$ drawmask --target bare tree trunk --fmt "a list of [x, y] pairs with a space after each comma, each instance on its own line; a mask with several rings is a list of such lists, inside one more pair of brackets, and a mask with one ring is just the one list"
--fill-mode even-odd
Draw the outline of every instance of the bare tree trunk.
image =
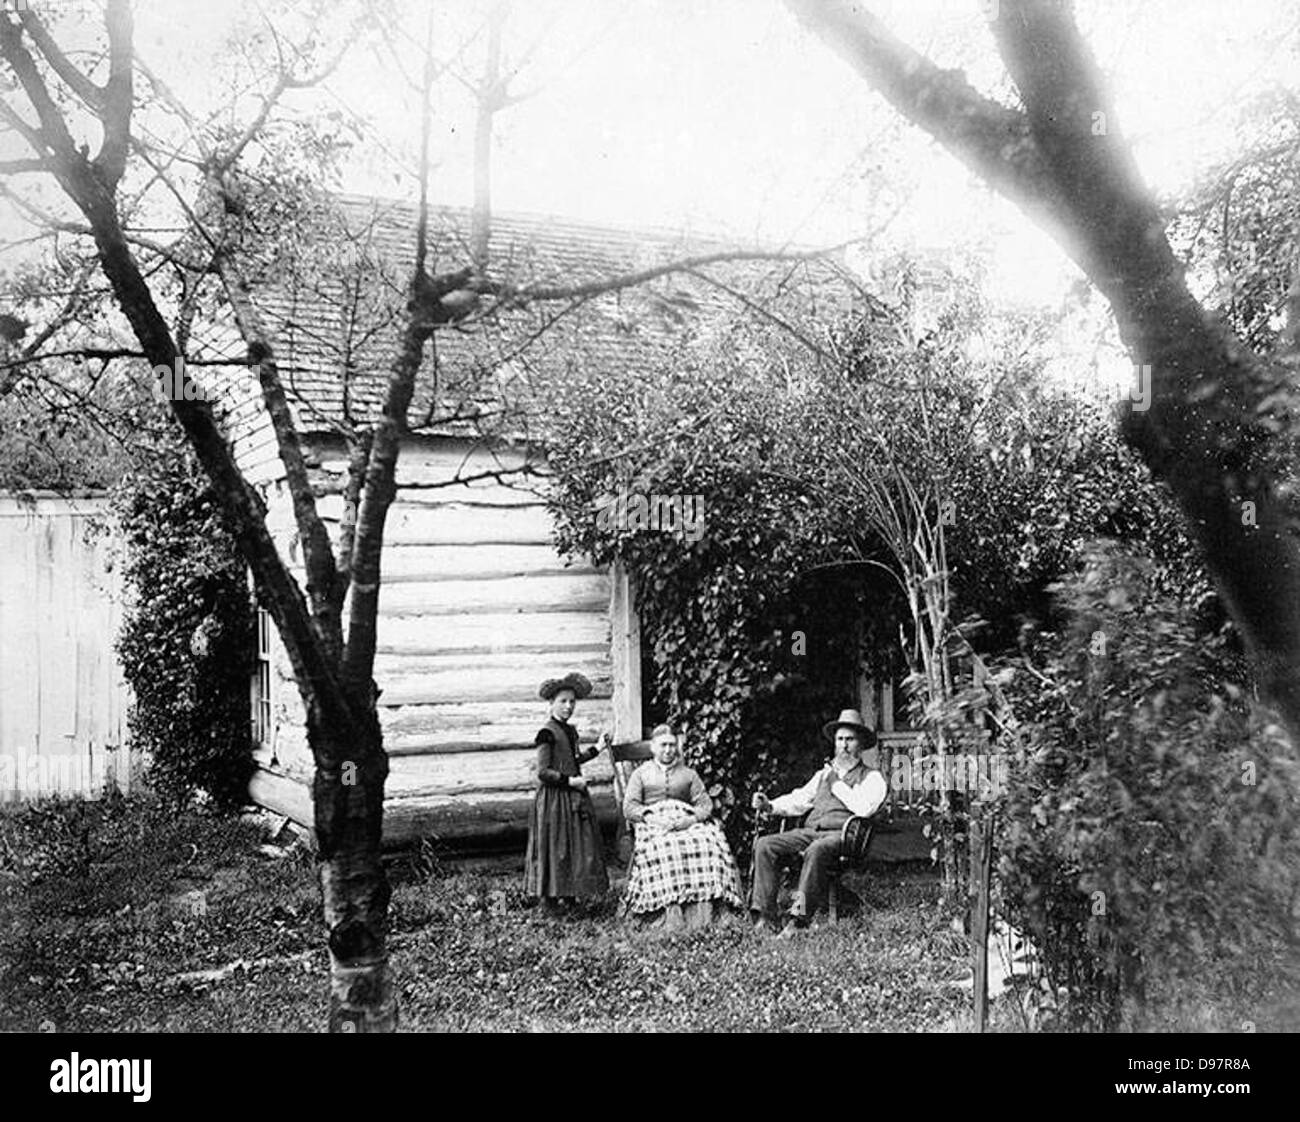
[[[88, 221], [104, 273], [147, 361], [156, 368], [178, 371], [183, 384], [168, 395], [174, 413], [221, 500], [241, 551], [253, 571], [259, 593], [284, 641], [308, 716], [309, 738], [316, 765], [314, 796], [332, 973], [330, 1028], [374, 1031], [392, 1027], [397, 1017], [386, 978], [386, 911], [389, 889], [380, 861], [383, 792], [387, 769], [368, 671], [365, 689], [345, 690], [339, 671], [334, 616], [314, 621], [300, 588], [285, 566], [266, 524], [264, 503], [244, 479], [206, 401], [188, 390], [190, 379], [172, 335], [128, 243], [118, 215], [116, 192], [129, 146], [133, 93], [132, 20], [127, 0], [110, 0], [107, 12], [111, 65], [110, 79], [102, 94], [103, 148], [94, 161], [78, 150], [31, 54], [7, 15], [0, 20], [0, 49], [40, 116], [43, 131], [28, 138], [46, 154], [52, 173]], [[274, 366], [261, 370], [271, 403], [283, 449], [288, 421]], [[313, 597], [318, 607], [327, 608], [334, 580], [331, 557]], [[314, 504], [294, 498], [301, 517], [315, 519]]]
[[[329, 1023], [331, 1031], [390, 1031], [396, 1023], [396, 1008], [386, 978], [386, 911], [390, 890], [380, 860], [384, 785], [388, 770], [368, 674], [363, 696], [345, 696], [334, 662], [316, 627], [306, 621], [306, 607], [266, 528], [261, 504], [241, 476], [203, 401], [184, 401], [185, 394], [176, 394], [172, 404], [231, 519], [243, 554], [256, 575], [259, 589], [286, 643], [308, 715], [308, 736], [316, 765], [313, 799], [331, 967]], [[116, 230], [115, 216], [92, 215], [104, 268], [146, 354], [155, 366], [169, 367], [176, 353], [144, 280]]]
[[320, 864], [320, 877], [330, 956], [329, 1032], [392, 1032], [397, 1025], [397, 1005], [387, 973], [387, 908], [391, 892], [381, 861], [382, 813], [388, 761], [381, 742], [378, 722], [372, 711], [368, 729], [356, 742], [337, 743], [338, 733], [313, 714], [308, 719], [308, 739], [317, 758], [344, 761], [337, 765], [317, 766], [312, 789]]

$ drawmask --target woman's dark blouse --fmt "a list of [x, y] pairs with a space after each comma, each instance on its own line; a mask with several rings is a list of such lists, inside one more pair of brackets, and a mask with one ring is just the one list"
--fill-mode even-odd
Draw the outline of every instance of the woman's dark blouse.
[[538, 748], [538, 764], [537, 773], [540, 781], [544, 786], [568, 787], [570, 778], [580, 774], [580, 765], [596, 757], [600, 750], [594, 746], [588, 750], [575, 752], [578, 736], [576, 729], [568, 723], [555, 719], [570, 739], [568, 745], [558, 741], [550, 728], [544, 726], [537, 734], [535, 742]]

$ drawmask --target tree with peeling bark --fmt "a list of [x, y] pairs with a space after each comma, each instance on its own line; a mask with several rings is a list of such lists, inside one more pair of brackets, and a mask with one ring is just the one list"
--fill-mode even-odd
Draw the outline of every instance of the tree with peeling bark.
[[[83, 216], [102, 270], [148, 364], [177, 372], [181, 391], [169, 393], [172, 411], [221, 497], [241, 551], [253, 571], [259, 596], [274, 618], [289, 654], [308, 714], [309, 736], [317, 766], [314, 799], [331, 962], [330, 1029], [361, 1031], [392, 1029], [397, 1015], [386, 974], [386, 912], [389, 890], [379, 857], [383, 789], [387, 766], [373, 705], [374, 689], [363, 651], [349, 651], [342, 637], [341, 612], [349, 582], [377, 578], [377, 551], [359, 552], [351, 564], [337, 564], [307, 483], [300, 445], [290, 420], [272, 345], [257, 336], [257, 322], [242, 321], [288, 475], [306, 558], [307, 588], [305, 596], [280, 556], [266, 523], [264, 501], [241, 475], [209, 403], [196, 391], [182, 354], [189, 320], [170, 325], [140, 264], [122, 216], [120, 190], [135, 141], [132, 131], [137, 65], [128, 0], [109, 0], [104, 17], [108, 44], [107, 75], [101, 83], [75, 65], [35, 12], [6, 13], [0, 21], [0, 54], [26, 100], [34, 121], [8, 102], [0, 103], [0, 117], [27, 141], [34, 154], [30, 166], [6, 168], [11, 173], [37, 171], [51, 174]], [[100, 120], [103, 140], [96, 155], [76, 143], [63, 102], [69, 93]], [[219, 235], [211, 238], [209, 261], [195, 273], [214, 273], [235, 302], [242, 291], [229, 249]], [[270, 97], [246, 134], [208, 164], [209, 182], [218, 185], [263, 123], [275, 99]], [[371, 532], [382, 533], [382, 487], [381, 508], [370, 515]], [[294, 83], [287, 75], [277, 86], [277, 97]]]
[[989, 7], [991, 29], [1021, 104], [1007, 104], [979, 93], [959, 71], [941, 69], [895, 36], [866, 6], [853, 0], [786, 0], [795, 14], [898, 109], [1051, 231], [1111, 304], [1126, 348], [1151, 390], [1149, 409], [1125, 402], [1121, 430], [1157, 478], [1168, 484], [1203, 551], [1216, 585], [1248, 647], [1262, 693], [1276, 708], [1293, 736], [1300, 735], [1300, 542], [1293, 488], [1297, 434], [1294, 360], [1255, 352], [1193, 297], [1166, 234], [1164, 221], [1121, 135], [1103, 80], [1065, 0], [1004, 0]]
[[[376, 709], [378, 689], [373, 677], [384, 527], [396, 490], [396, 465], [428, 345], [438, 331], [464, 328], [473, 317], [557, 301], [559, 317], [590, 299], [677, 273], [703, 278], [710, 265], [777, 257], [803, 260], [824, 254], [718, 251], [596, 280], [531, 285], [494, 271], [488, 252], [491, 216], [486, 161], [495, 114], [510, 104], [501, 42], [506, 5], [494, 7], [487, 26], [485, 64], [477, 90], [477, 184], [472, 237], [462, 260], [435, 273], [429, 266], [428, 178], [431, 93], [438, 70], [426, 39], [420, 93], [423, 107], [414, 265], [405, 283], [402, 312], [392, 327], [399, 337], [376, 419], [350, 433], [350, 461], [339, 540], [333, 544], [319, 513], [280, 361], [281, 348], [254, 300], [249, 238], [273, 241], [277, 235], [253, 228], [240, 174], [286, 93], [317, 83], [337, 59], [309, 68], [312, 51], [284, 44], [271, 26], [277, 61], [260, 106], [242, 129], [216, 129], [189, 110], [138, 55], [130, 0], [106, 0], [104, 24], [108, 49], [83, 70], [35, 11], [0, 12], [0, 74], [12, 80], [0, 104], [0, 122], [25, 141], [32, 155], [0, 166], [3, 176], [50, 176], [82, 218], [64, 222], [0, 184], [7, 196], [48, 229], [90, 239], [113, 303], [126, 319], [136, 345], [104, 357], [138, 357], [176, 381], [165, 389], [170, 409], [219, 495], [232, 532], [287, 651], [306, 713], [308, 741], [315, 764], [312, 797], [331, 970], [328, 1023], [331, 1031], [392, 1031], [398, 1013], [387, 969], [387, 906], [390, 892], [380, 858], [387, 759]], [[213, 288], [226, 303], [256, 379], [285, 473], [306, 579], [301, 586], [275, 544], [262, 495], [242, 476], [219, 418], [191, 375], [190, 340], [202, 298]], [[173, 242], [160, 242], [134, 223], [142, 196], [159, 184], [186, 222]], [[162, 144], [136, 118], [146, 93], [186, 131], [186, 153]], [[103, 133], [97, 153], [77, 140], [88, 114]], [[40, 362], [44, 329], [20, 357], [23, 364]], [[157, 278], [165, 268], [181, 278], [170, 290]]]

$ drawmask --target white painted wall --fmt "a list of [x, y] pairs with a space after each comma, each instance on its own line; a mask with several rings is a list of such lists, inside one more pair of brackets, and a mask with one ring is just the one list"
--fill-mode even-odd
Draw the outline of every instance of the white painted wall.
[[130, 695], [113, 649], [121, 618], [121, 575], [112, 555], [111, 534], [94, 532], [94, 526], [106, 526], [107, 501], [101, 495], [72, 498], [43, 495], [20, 498], [0, 493], [0, 802], [29, 801], [54, 794], [96, 797], [112, 784], [127, 792], [138, 772], [126, 752], [126, 719]]

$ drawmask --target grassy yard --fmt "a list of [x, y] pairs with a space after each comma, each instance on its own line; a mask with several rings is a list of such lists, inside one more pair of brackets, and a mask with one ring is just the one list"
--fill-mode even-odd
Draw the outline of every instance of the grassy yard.
[[[392, 945], [404, 1031], [524, 1030], [615, 1031], [714, 1030], [951, 1031], [969, 1028], [968, 993], [953, 984], [966, 973], [966, 944], [939, 912], [935, 879], [922, 869], [873, 872], [862, 884], [863, 912], [790, 943], [754, 935], [740, 919], [694, 935], [659, 936], [627, 927], [612, 916], [612, 904], [579, 916], [552, 920], [524, 906], [516, 873], [450, 874], [401, 857], [393, 864]], [[275, 857], [263, 851], [264, 827], [256, 821], [221, 821], [198, 809], [176, 816], [145, 804], [119, 801], [4, 813], [0, 824], [0, 1029], [95, 1031], [315, 1031], [322, 1022], [327, 967], [312, 862], [305, 852]], [[1005, 1030], [1022, 1026], [1010, 1003], [998, 1003], [994, 1023]], [[1202, 1027], [1225, 1027], [1243, 1012], [1235, 1006], [1218, 1009]]]

